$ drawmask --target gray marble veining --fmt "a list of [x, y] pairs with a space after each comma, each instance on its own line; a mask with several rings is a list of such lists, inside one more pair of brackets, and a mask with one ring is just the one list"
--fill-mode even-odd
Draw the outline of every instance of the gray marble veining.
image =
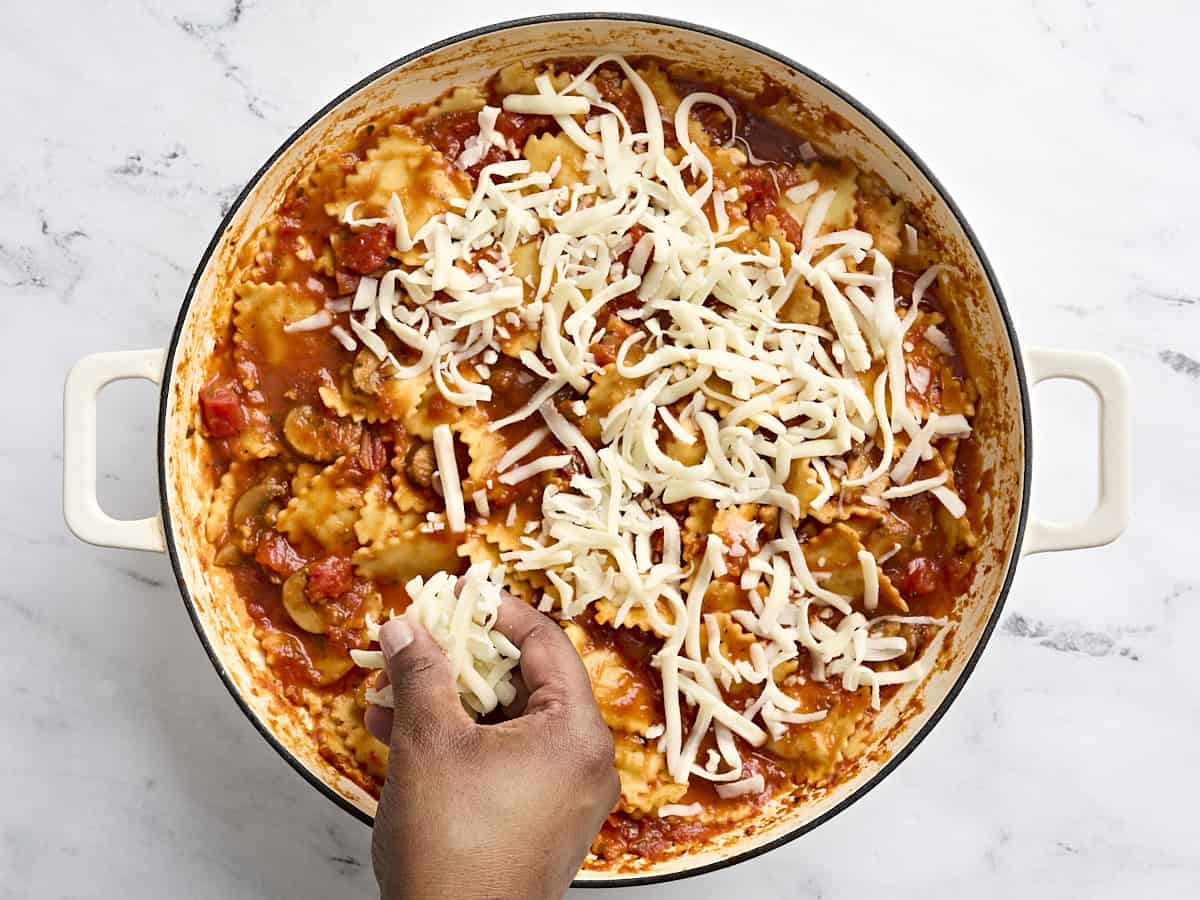
[[[1200, 278], [1193, 263], [1200, 226], [1200, 107], [1193, 101], [1200, 16], [1193, 5], [1153, 0], [1130, 4], [1059, 0], [977, 5], [938, 0], [720, 4], [616, 4], [705, 22], [779, 48], [835, 80], [886, 118], [937, 172], [971, 220], [995, 264], [1025, 343], [1101, 350], [1123, 361], [1134, 379], [1137, 486], [1133, 526], [1114, 547], [1025, 561], [990, 649], [958, 702], [912, 759], [853, 809], [782, 851], [700, 880], [616, 896], [828, 898], [885, 893], [891, 897], [1194, 897], [1200, 876], [1193, 812], [1200, 804], [1200, 686], [1193, 663], [1200, 620], [1200, 579], [1191, 571], [1200, 491], [1190, 470], [1200, 453]], [[283, 138], [316, 108], [365, 73], [422, 44], [493, 19], [546, 11], [545, 5], [462, 3], [415, 12], [401, 4], [334, 4], [305, 0], [123, 0], [105, 5], [48, 0], [7, 10], [0, 34], [0, 115], [5, 137], [0, 174], [0, 373], [6, 386], [0, 460], [0, 660], [0, 897], [368, 897], [373, 892], [368, 832], [311, 790], [279, 760], [232, 704], [195, 639], [164, 557], [85, 548], [68, 535], [60, 518], [61, 384], [69, 364], [88, 352], [163, 345], [195, 263], [240, 186]], [[1077, 512], [1091, 489], [1093, 413], [1085, 394], [1047, 386], [1036, 395], [1036, 508], [1053, 513]], [[154, 508], [153, 391], [118, 387], [101, 398], [101, 497], [114, 514], [144, 515]]]

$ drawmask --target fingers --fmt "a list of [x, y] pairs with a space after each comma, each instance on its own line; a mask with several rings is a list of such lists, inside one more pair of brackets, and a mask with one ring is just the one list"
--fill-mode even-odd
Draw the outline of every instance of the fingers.
[[519, 669], [512, 672], [510, 676], [514, 691], [514, 697], [511, 702], [503, 706], [503, 712], [506, 718], [512, 719], [522, 716], [525, 712], [529, 698], [529, 691]]
[[366, 709], [364, 716], [364, 723], [369, 733], [384, 744], [390, 743], [390, 738], [394, 720], [392, 710], [372, 705]]
[[[393, 724], [393, 713], [391, 709], [370, 704], [367, 708], [364, 715], [364, 723], [371, 734], [378, 740], [386, 744], [389, 743]], [[377, 691], [381, 690], [390, 683], [386, 668], [378, 672], [374, 680], [373, 688]]]
[[593, 827], [598, 830], [605, 814], [616, 803], [619, 792], [619, 778], [615, 769], [613, 739], [596, 703], [587, 670], [573, 644], [558, 624], [517, 599], [505, 594], [495, 627], [521, 649], [520, 678], [528, 692], [524, 715], [498, 726], [487, 734], [517, 740], [517, 747], [528, 747], [531, 736], [540, 745], [540, 752], [565, 760], [574, 785], [596, 800], [589, 805], [600, 813]]
[[531, 714], [557, 702], [588, 708], [595, 704], [587, 672], [577, 652], [563, 631], [557, 624], [528, 605], [506, 593], [500, 608], [495, 627], [521, 650], [520, 673], [529, 694], [525, 707], [527, 713]]
[[[386, 672], [393, 691], [394, 708], [391, 712], [391, 726], [383, 735], [375, 734], [396, 749], [399, 743], [427, 745], [440, 734], [471, 726], [471, 721], [459, 700], [450, 663], [441, 649], [424, 628], [400, 617], [388, 620], [380, 630], [380, 645], [387, 663]], [[386, 725], [386, 715], [371, 715], [368, 726], [383, 729]]]

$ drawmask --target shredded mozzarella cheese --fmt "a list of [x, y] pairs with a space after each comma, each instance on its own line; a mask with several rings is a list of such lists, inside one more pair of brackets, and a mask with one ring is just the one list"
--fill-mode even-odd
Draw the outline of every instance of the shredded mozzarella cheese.
[[674, 804], [666, 804], [659, 808], [658, 813], [660, 818], [676, 817], [685, 818], [698, 816], [702, 814], [704, 810], [703, 806], [699, 803], [686, 804], [688, 805]]
[[761, 794], [765, 789], [765, 779], [761, 774], [757, 773], [750, 777], [725, 784], [719, 784], [714, 787], [718, 795], [723, 799], [729, 799], [741, 796]]
[[307, 317], [284, 325], [282, 330], [286, 333], [298, 333], [325, 329], [333, 325], [333, 320], [330, 311], [325, 308]]
[[[520, 651], [503, 634], [493, 629], [501, 602], [504, 568], [480, 563], [472, 565], [463, 577], [460, 589], [456, 575], [445, 572], [436, 573], [428, 579], [414, 578], [404, 586], [412, 602], [402, 616], [425, 628], [448, 656], [463, 705], [476, 715], [488, 714], [500, 705], [511, 703], [516, 696], [511, 674], [519, 663]], [[350, 655], [358, 666], [375, 669], [385, 668], [383, 652], [352, 650]], [[368, 690], [367, 701], [386, 707], [394, 705], [390, 685], [382, 691]], [[371, 640], [378, 642], [379, 624], [369, 629]]]
[[[859, 501], [885, 510], [891, 501], [929, 491], [957, 518], [967, 512], [947, 473], [912, 481], [918, 463], [933, 459], [938, 438], [970, 434], [969, 421], [908, 408], [908, 387], [926, 394], [932, 374], [905, 359], [919, 302], [945, 266], [934, 266], [919, 275], [906, 310], [896, 306], [892, 264], [863, 229], [831, 227], [836, 191], [815, 180], [785, 190], [787, 202], [805, 205], [799, 246], [788, 254], [773, 240], [767, 250], [736, 250], [738, 190], [723, 186], [691, 120], [697, 104], [717, 106], [738, 142], [736, 111], [723, 97], [699, 91], [685, 95], [666, 122], [646, 81], [620, 56], [602, 56], [559, 91], [541, 74], [531, 95], [509, 94], [501, 105], [508, 112], [551, 116], [584, 157], [584, 181], [556, 187], [563, 160], [544, 173], [520, 158], [483, 165], [473, 195], [410, 234], [403, 203], [393, 194], [383, 219], [357, 218], [356, 203], [342, 217], [352, 228], [386, 222], [396, 229], [397, 247], [417, 261], [360, 282], [349, 310], [349, 334], [335, 325], [330, 332], [350, 350], [360, 343], [407, 379], [429, 372], [444, 399], [463, 408], [492, 400], [487, 379], [513, 333], [529, 331], [537, 345], [518, 354], [531, 379], [526, 403], [487, 426], [494, 434], [533, 417], [541, 424], [504, 451], [494, 470], [501, 485], [516, 485], [550, 470], [564, 473], [541, 493], [541, 517], [523, 521], [518, 547], [501, 553], [502, 565], [543, 576], [549, 585], [538, 608], [574, 617], [602, 598], [617, 603], [616, 626], [638, 613], [665, 641], [651, 662], [662, 679], [664, 719], [646, 732], [665, 752], [669, 777], [686, 785], [694, 776], [714, 782], [723, 798], [763, 792], [762, 775], [745, 778], [735, 736], [756, 747], [827, 714], [803, 711], [774, 673], [804, 653], [815, 681], [838, 679], [847, 691], [867, 690], [878, 709], [881, 687], [923, 679], [921, 660], [899, 671], [874, 668], [907, 652], [906, 639], [874, 632], [885, 617], [869, 620], [807, 568], [798, 523], [808, 512], [844, 503], [847, 491], [885, 477], [888, 489]], [[774, 541], [707, 535], [701, 560], [685, 560], [679, 524], [666, 505], [707, 498], [722, 508], [751, 503], [776, 508], [780, 534]], [[629, 294], [640, 300], [617, 314], [633, 331], [616, 349], [614, 373], [637, 384], [599, 419], [600, 447], [584, 437], [588, 404], [559, 394], [585, 394], [605, 367], [595, 356], [613, 303]], [[755, 606], [731, 615], [755, 639], [745, 660], [724, 655], [716, 620], [703, 614], [705, 594], [741, 558], [741, 582]], [[449, 529], [465, 528], [464, 498], [449, 425], [438, 425], [432, 435]], [[588, 78], [606, 62], [620, 67], [642, 106], [645, 131], [635, 135], [621, 110], [603, 101]], [[494, 148], [516, 156], [496, 128], [499, 108], [484, 106], [456, 164], [472, 169]], [[825, 310], [829, 327], [787, 321], [780, 314], [803, 283]], [[863, 607], [872, 614], [880, 602], [879, 558], [862, 550]], [[426, 600], [416, 613], [442, 627], [435, 601], [462, 610], [434, 579], [414, 585]], [[464, 624], [442, 629], [465, 672], [477, 672], [498, 693], [496, 681], [462, 653]], [[817, 492], [805, 508], [789, 484], [796, 466], [809, 466]], [[523, 282], [513, 274], [513, 253], [530, 240], [538, 244], [532, 275]], [[873, 449], [879, 462], [850, 478], [847, 455]], [[745, 708], [726, 703], [722, 691], [751, 684], [757, 697]], [[411, 350], [415, 362], [397, 367], [380, 328]], [[482, 709], [490, 699], [469, 674], [463, 702]], [[931, 325], [922, 336], [944, 354], [954, 353], [947, 335]], [[700, 805], [667, 804], [659, 816], [697, 816]], [[504, 576], [472, 568], [479, 594]], [[480, 517], [491, 513], [486, 489], [470, 496]], [[718, 748], [698, 764], [702, 744], [710, 735]], [[497, 651], [489, 665], [510, 666], [515, 658]], [[915, 254], [917, 232], [906, 226], [906, 248]], [[460, 614], [482, 628], [486, 611]], [[665, 129], [673, 127], [677, 150], [668, 151]], [[510, 504], [505, 524], [516, 529], [516, 506]]]
[[447, 521], [452, 531], [460, 532], [465, 529], [465, 509], [453, 438], [449, 425], [442, 424], [433, 428], [433, 444], [439, 481], [446, 506]]

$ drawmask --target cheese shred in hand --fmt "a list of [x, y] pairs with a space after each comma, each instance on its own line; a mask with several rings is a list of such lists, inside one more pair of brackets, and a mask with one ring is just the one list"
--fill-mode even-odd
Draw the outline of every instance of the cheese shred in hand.
[[[412, 602], [402, 616], [426, 629], [444, 651], [449, 661], [462, 702], [469, 711], [477, 715], [490, 714], [497, 706], [511, 703], [515, 696], [511, 673], [519, 665], [520, 651], [494, 627], [502, 597], [504, 568], [480, 563], [471, 566], [463, 577], [461, 589], [457, 588], [458, 576], [444, 572], [435, 573], [428, 579], [414, 578], [404, 586]], [[357, 665], [369, 668], [385, 668], [382, 652], [352, 650], [351, 655]], [[381, 691], [368, 690], [367, 701], [390, 708], [394, 705], [390, 684]], [[369, 628], [369, 638], [378, 642], [379, 625]]]

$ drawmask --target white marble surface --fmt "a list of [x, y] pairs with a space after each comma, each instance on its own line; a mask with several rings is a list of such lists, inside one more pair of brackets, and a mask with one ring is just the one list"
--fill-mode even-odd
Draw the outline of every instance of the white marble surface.
[[[1194, 811], [1200, 806], [1200, 685], [1193, 662], [1200, 619], [1200, 581], [1191, 571], [1200, 491], [1193, 473], [1200, 446], [1200, 280], [1193, 262], [1200, 225], [1200, 109], [1192, 95], [1200, 17], [1190, 2], [959, 2], [627, 3], [627, 7], [700, 20], [780, 48], [841, 84], [885, 117], [940, 175], [974, 224], [997, 269], [1026, 342], [1103, 350], [1128, 366], [1136, 392], [1137, 497], [1131, 530], [1114, 547], [1025, 561], [996, 637], [960, 700], [918, 752], [869, 797], [810, 836], [754, 862], [703, 879], [620, 896], [826, 898], [886, 891], [889, 897], [1195, 897], [1200, 878]], [[547, 11], [530, 3], [428, 5], [266, 1], [41, 2], [7, 8], [0, 34], [0, 112], [5, 146], [0, 172], [0, 319], [4, 392], [0, 476], [0, 687], [0, 897], [363, 897], [373, 894], [366, 830], [312, 791], [277, 758], [232, 704], [196, 641], [163, 556], [89, 549], [69, 537], [60, 517], [60, 387], [69, 364], [90, 351], [164, 345], [194, 264], [239, 186], [295, 125], [349, 83], [409, 49], [494, 19]], [[1037, 508], [1061, 514], [1083, 511], [1091, 495], [1093, 406], [1083, 392], [1055, 386], [1037, 392]], [[102, 499], [115, 514], [146, 514], [154, 508], [152, 388], [116, 387], [102, 398]]]

